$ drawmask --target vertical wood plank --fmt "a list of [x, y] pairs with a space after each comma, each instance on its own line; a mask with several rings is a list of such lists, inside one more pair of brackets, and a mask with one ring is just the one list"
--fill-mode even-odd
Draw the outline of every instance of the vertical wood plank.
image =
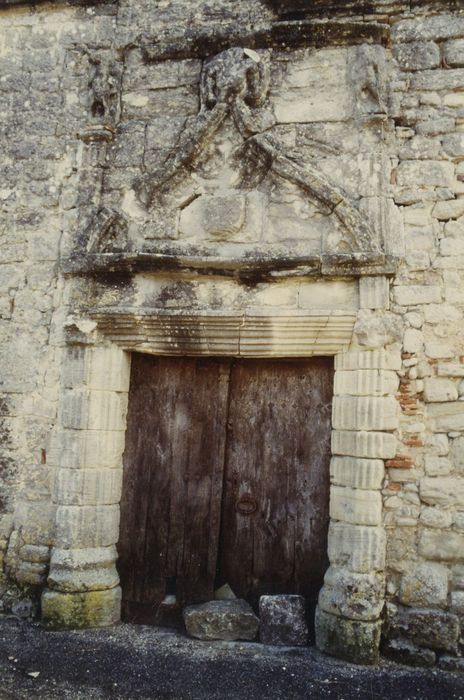
[[148, 621], [156, 619], [159, 607], [167, 592], [167, 585], [175, 586], [178, 604], [211, 599], [213, 592], [220, 520], [220, 496], [222, 489], [229, 362], [184, 358], [156, 358], [136, 354], [133, 359], [125, 455], [118, 566], [123, 590], [123, 611], [136, 611], [136, 617]]
[[[327, 565], [327, 533], [329, 518], [330, 425], [333, 369], [331, 360], [323, 358], [295, 361], [235, 361], [231, 372], [225, 480], [220, 548], [220, 582], [228, 582], [237, 594], [255, 604], [262, 593], [300, 593], [312, 599], [317, 596]], [[254, 512], [245, 515], [247, 501], [251, 503], [249, 511], [256, 507]]]

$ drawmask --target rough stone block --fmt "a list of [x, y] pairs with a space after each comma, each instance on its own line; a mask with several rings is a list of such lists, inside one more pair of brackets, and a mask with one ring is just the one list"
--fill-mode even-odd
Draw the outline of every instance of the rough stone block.
[[452, 442], [450, 457], [453, 466], [455, 470], [460, 472], [464, 471], [464, 437], [456, 437]]
[[105, 547], [117, 543], [119, 536], [119, 505], [109, 506], [58, 506], [56, 516], [56, 546], [66, 549], [77, 548], [84, 548]]
[[422, 41], [416, 41], [405, 44], [399, 44], [394, 47], [394, 55], [401, 69], [405, 71], [414, 71], [438, 67], [440, 60], [440, 51], [438, 45], [432, 41], [428, 42]]
[[446, 432], [464, 430], [464, 402], [453, 402], [429, 404], [427, 411], [431, 419], [432, 429], [436, 432]]
[[332, 485], [330, 497], [330, 515], [332, 519], [353, 524], [366, 525], [377, 525], [381, 523], [382, 503], [381, 495], [379, 491], [364, 490]]
[[439, 402], [456, 401], [458, 398], [458, 392], [456, 384], [451, 380], [443, 378], [428, 377], [424, 379], [424, 398], [426, 402]]
[[121, 590], [119, 586], [109, 590], [80, 593], [63, 593], [55, 591], [44, 591], [41, 601], [42, 619], [47, 626], [52, 629], [75, 629], [110, 626], [120, 621], [121, 595]]
[[404, 334], [403, 343], [403, 351], [406, 353], [410, 353], [414, 354], [419, 352], [422, 350], [424, 343], [424, 335], [420, 330], [412, 328], [407, 328]]
[[429, 454], [424, 456], [424, 465], [427, 476], [441, 476], [449, 474], [452, 469], [451, 462], [447, 458]]
[[457, 219], [464, 215], [464, 199], [453, 199], [436, 203], [432, 211], [433, 216], [438, 219], [444, 221], [452, 219]]
[[382, 482], [385, 474], [384, 463], [382, 460], [374, 460], [350, 457], [346, 457], [334, 456], [331, 461], [330, 470], [332, 483], [342, 486], [346, 486], [359, 489], [366, 489], [373, 490], [381, 488]]
[[333, 401], [332, 414], [332, 425], [334, 429], [345, 430], [378, 430], [382, 431], [394, 430], [398, 427], [399, 421], [398, 415], [399, 409], [397, 402], [393, 397], [354, 397], [336, 396]]
[[388, 620], [388, 637], [405, 637], [417, 645], [441, 651], [456, 652], [459, 635], [459, 621], [456, 615], [433, 609], [416, 609], [398, 608], [397, 613]]
[[393, 458], [397, 451], [397, 439], [392, 435], [387, 433], [358, 431], [346, 431], [332, 430], [332, 453], [335, 455], [344, 455], [357, 457], [361, 457], [385, 459]]
[[183, 613], [186, 630], [190, 636], [204, 640], [254, 640], [258, 632], [259, 622], [250, 605], [244, 600], [236, 599], [234, 600], [217, 600], [198, 605], [187, 606]]
[[456, 37], [464, 36], [464, 18], [450, 14], [440, 14], [430, 16], [405, 19], [394, 24], [392, 30], [392, 38], [394, 42], [413, 42], [421, 39], [426, 41], [431, 40], [436, 40], [438, 41]]
[[462, 89], [464, 85], [464, 69], [460, 68], [440, 70], [425, 70], [415, 74], [411, 80], [411, 86], [412, 90], [431, 91], [456, 90]]
[[398, 167], [397, 176], [397, 182], [399, 186], [414, 186], [421, 187], [425, 186], [452, 187], [454, 179], [454, 167], [452, 163], [431, 160], [427, 161], [413, 160], [402, 161]]
[[394, 395], [398, 389], [399, 379], [396, 372], [387, 370], [339, 370], [335, 373], [334, 384], [334, 394], [339, 395], [362, 396], [379, 396]]
[[453, 377], [464, 377], [464, 364], [446, 363], [442, 363], [437, 365], [437, 372], [438, 376]]
[[119, 503], [121, 497], [122, 479], [122, 469], [64, 469], [57, 469], [54, 492], [54, 502], [64, 505], [111, 505]]
[[419, 564], [415, 563], [411, 565], [410, 570], [402, 576], [400, 586], [399, 601], [405, 605], [413, 607], [445, 607], [447, 604], [449, 571], [445, 566], [437, 564]]
[[317, 608], [315, 624], [316, 630], [316, 646], [320, 651], [351, 662], [365, 664], [376, 664], [379, 659], [379, 648], [381, 629], [380, 621], [372, 622], [356, 621], [342, 618]]
[[335, 368], [337, 371], [346, 370], [400, 370], [402, 366], [401, 354], [399, 350], [385, 350], [370, 350], [345, 352], [337, 354], [335, 358]]
[[451, 67], [464, 67], [464, 39], [447, 40], [443, 45], [444, 59], [446, 64]]
[[429, 505], [453, 506], [464, 507], [464, 477], [444, 476], [438, 477], [425, 477], [420, 480], [420, 496], [421, 500]]
[[347, 571], [346, 569], [330, 566], [325, 575], [323, 587], [319, 594], [319, 608], [329, 613], [353, 620], [373, 621], [378, 619], [384, 605], [384, 596], [385, 580], [383, 574], [373, 573], [366, 574]]
[[389, 279], [383, 276], [362, 276], [359, 281], [359, 308], [364, 309], [389, 309], [389, 296], [390, 288]]
[[413, 644], [409, 641], [405, 639], [388, 639], [382, 645], [382, 654], [388, 658], [399, 663], [413, 666], [424, 667], [434, 666], [436, 659], [436, 654], [433, 650], [419, 647]]
[[420, 533], [419, 540], [419, 554], [426, 559], [436, 561], [464, 562], [464, 534], [453, 532], [447, 532], [445, 537], [441, 531], [427, 529]]
[[462, 159], [462, 156], [464, 156], [464, 134], [460, 133], [456, 133], [452, 134], [449, 134], [443, 138], [443, 142], [442, 146], [445, 153], [453, 158]]
[[328, 540], [328, 551], [329, 559], [332, 565], [346, 568], [354, 572], [365, 573], [382, 570], [385, 565], [386, 536], [383, 527], [375, 527], [352, 525], [339, 522], [331, 522], [329, 527]]
[[301, 646], [306, 645], [308, 641], [308, 628], [306, 620], [305, 600], [301, 595], [268, 595], [260, 597], [259, 604], [260, 630], [260, 642], [270, 645]]
[[441, 288], [437, 286], [427, 285], [398, 285], [393, 288], [393, 294], [395, 302], [402, 306], [413, 306], [425, 304], [437, 303], [441, 301]]
[[464, 591], [452, 591], [450, 596], [451, 600], [450, 603], [450, 607], [451, 611], [459, 615], [464, 615]]
[[455, 656], [446, 655], [442, 655], [439, 659], [438, 664], [439, 668], [446, 671], [455, 671], [464, 672], [464, 658]]

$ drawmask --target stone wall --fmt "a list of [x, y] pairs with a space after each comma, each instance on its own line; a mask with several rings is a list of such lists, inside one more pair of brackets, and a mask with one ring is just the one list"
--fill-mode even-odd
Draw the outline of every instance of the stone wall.
[[[35, 600], [45, 585], [44, 614], [70, 624], [117, 620], [118, 591], [114, 569], [120, 453], [109, 464], [80, 463], [84, 446], [73, 464], [63, 458], [63, 436], [92, 432], [86, 411], [101, 407], [103, 393], [123, 395], [128, 387], [105, 377], [105, 387], [84, 358], [82, 371], [70, 371], [82, 347], [85, 357], [128, 357], [115, 348], [172, 354], [186, 352], [256, 355], [332, 354], [336, 356], [329, 568], [319, 607], [319, 645], [328, 651], [360, 660], [374, 661], [382, 624], [385, 653], [417, 663], [460, 666], [464, 617], [464, 335], [462, 328], [464, 249], [464, 14], [447, 3], [374, 2], [368, 15], [352, 3], [320, 3], [307, 13], [299, 2], [161, 2], [124, 0], [87, 4], [0, 2], [1, 220], [1, 414], [0, 549], [4, 554], [3, 606], [11, 606], [16, 585]], [[210, 66], [213, 94], [201, 84], [206, 60], [236, 45], [252, 49], [270, 72], [242, 85], [243, 55], [229, 53]], [[243, 153], [245, 191], [230, 184], [238, 167], [231, 154], [243, 144], [254, 147]], [[231, 74], [246, 93], [245, 107], [224, 88]], [[177, 162], [168, 159], [180, 144], [189, 177], [179, 176]], [[201, 154], [189, 150], [188, 127], [203, 141]], [[155, 180], [161, 189], [168, 172], [168, 196], [156, 199]], [[202, 124], [219, 115], [205, 138]], [[78, 403], [94, 389], [99, 395], [86, 403]], [[121, 433], [122, 408], [115, 420]]]

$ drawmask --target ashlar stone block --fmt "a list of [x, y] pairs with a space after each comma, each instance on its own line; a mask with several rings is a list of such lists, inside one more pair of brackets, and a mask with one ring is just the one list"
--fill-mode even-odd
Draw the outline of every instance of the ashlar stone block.
[[332, 486], [330, 498], [330, 515], [332, 519], [359, 525], [378, 525], [381, 521], [382, 503], [380, 491], [363, 490], [337, 486]]
[[333, 430], [331, 439], [332, 445], [332, 454], [337, 455], [385, 459], [389, 459], [394, 457], [397, 451], [397, 439], [393, 435], [386, 433], [376, 432], [337, 430]]
[[335, 368], [337, 371], [344, 370], [400, 370], [402, 366], [401, 354], [399, 350], [386, 350], [383, 349], [379, 350], [352, 351], [338, 354], [335, 358]]
[[83, 593], [65, 593], [47, 590], [43, 593], [41, 603], [43, 621], [50, 629], [72, 629], [110, 626], [119, 622], [121, 605], [121, 590], [119, 586], [108, 590], [102, 590]]
[[345, 569], [331, 566], [325, 574], [324, 583], [319, 595], [319, 608], [329, 613], [354, 620], [374, 621], [378, 619], [384, 605], [384, 594], [385, 580], [383, 575], [378, 573], [371, 573], [365, 574], [350, 572]]
[[67, 349], [66, 358], [62, 375], [62, 383], [65, 388], [80, 388], [85, 387], [89, 389], [123, 392], [127, 392], [129, 388], [130, 372], [130, 354], [123, 351], [117, 346], [113, 345], [108, 347], [96, 347], [72, 346]]
[[398, 407], [396, 400], [392, 397], [352, 397], [338, 396], [334, 398], [332, 412], [332, 424], [334, 429], [347, 430], [394, 430], [399, 426]]
[[316, 611], [315, 625], [316, 629], [316, 646], [320, 651], [344, 660], [357, 663], [374, 664], [379, 661], [379, 649], [381, 630], [381, 621], [370, 622], [347, 619], [334, 615], [323, 610], [318, 607]]
[[53, 548], [50, 564], [50, 570], [48, 578], [48, 585], [50, 589], [55, 589], [65, 592], [81, 592], [114, 588], [119, 582], [119, 577], [115, 565], [117, 554], [115, 546], [100, 548], [90, 548], [69, 550]]
[[57, 507], [56, 522], [56, 545], [63, 549], [105, 547], [115, 544], [119, 537], [119, 506], [115, 505], [95, 506], [69, 506], [65, 505]]
[[373, 490], [381, 488], [385, 472], [383, 460], [369, 459], [336, 456], [331, 459], [330, 470], [332, 484], [351, 487], [357, 489], [368, 489]]
[[47, 463], [51, 466], [69, 469], [122, 469], [122, 458], [125, 442], [125, 430], [114, 431], [59, 429], [53, 433], [47, 455]]
[[329, 526], [328, 541], [328, 553], [331, 564], [344, 567], [354, 572], [365, 573], [382, 570], [385, 564], [386, 536], [383, 527], [375, 527], [352, 525], [340, 522], [332, 521]]
[[383, 276], [362, 276], [359, 281], [359, 307], [362, 309], [389, 309], [389, 297], [390, 287], [388, 278]]
[[398, 375], [394, 371], [372, 369], [374, 370], [339, 370], [335, 373], [334, 384], [334, 394], [339, 395], [362, 396], [380, 396], [393, 395], [397, 391], [399, 383]]
[[54, 502], [64, 505], [111, 505], [119, 503], [121, 497], [122, 479], [122, 470], [116, 469], [88, 469], [76, 470], [63, 468], [57, 470], [54, 492]]
[[192, 605], [185, 608], [183, 615], [186, 628], [189, 635], [198, 639], [207, 640], [227, 640], [231, 641], [240, 639], [247, 640], [253, 640], [257, 636], [259, 625], [259, 620], [254, 614], [250, 605], [245, 600], [235, 599], [233, 600], [216, 600], [198, 605]]
[[117, 431], [124, 430], [127, 408], [127, 393], [81, 389], [71, 389], [64, 392], [62, 400], [62, 424], [64, 428], [83, 430], [104, 430]]

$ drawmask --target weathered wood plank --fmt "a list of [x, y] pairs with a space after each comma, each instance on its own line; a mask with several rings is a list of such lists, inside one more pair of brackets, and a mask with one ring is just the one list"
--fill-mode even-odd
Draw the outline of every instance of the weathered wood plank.
[[[321, 358], [301, 361], [237, 361], [232, 367], [221, 538], [219, 582], [228, 582], [238, 595], [255, 603], [262, 593], [300, 593], [310, 598], [317, 597], [327, 565], [327, 541], [329, 490], [330, 430], [330, 408], [332, 393], [332, 361]], [[241, 514], [248, 502], [253, 513]]]
[[158, 609], [166, 594], [176, 592], [178, 605], [212, 598], [218, 544], [220, 501], [222, 486], [229, 363], [186, 358], [178, 359], [134, 355], [133, 361], [124, 465], [123, 496], [121, 507], [121, 531], [119, 547], [119, 567], [123, 591], [124, 609], [128, 611], [132, 607], [148, 621], [157, 617]]

